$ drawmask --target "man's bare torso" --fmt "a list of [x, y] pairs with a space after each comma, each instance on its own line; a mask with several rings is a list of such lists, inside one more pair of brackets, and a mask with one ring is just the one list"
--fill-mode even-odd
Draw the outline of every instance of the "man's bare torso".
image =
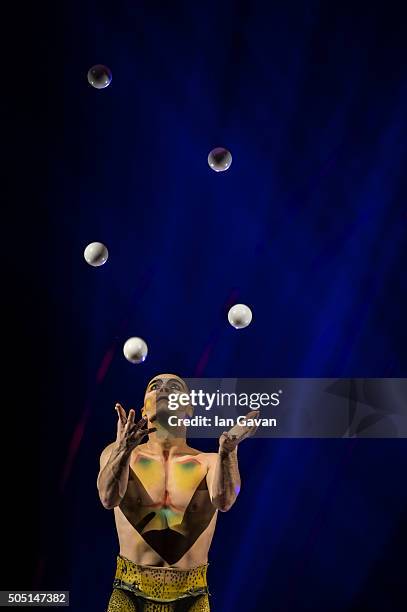
[[187, 446], [184, 452], [164, 451], [164, 456], [150, 453], [145, 444], [141, 444], [132, 452], [127, 491], [119, 506], [114, 508], [115, 519], [120, 545], [120, 554], [140, 565], [165, 566], [173, 566], [186, 569], [207, 563], [209, 549], [213, 535], [217, 518], [217, 510], [212, 504], [208, 488], [207, 475], [209, 467], [216, 459], [216, 453], [203, 453]]

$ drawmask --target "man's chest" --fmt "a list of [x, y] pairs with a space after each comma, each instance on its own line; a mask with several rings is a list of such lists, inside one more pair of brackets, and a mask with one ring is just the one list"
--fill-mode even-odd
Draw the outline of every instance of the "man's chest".
[[188, 503], [194, 493], [199, 489], [206, 488], [206, 480], [207, 466], [202, 460], [193, 456], [183, 456], [179, 458], [169, 459], [155, 458], [139, 453], [132, 460], [130, 466], [150, 501], [154, 503], [182, 505]]
[[176, 458], [160, 460], [139, 452], [131, 458], [128, 486], [124, 497], [115, 514], [119, 532], [126, 541], [131, 541], [132, 535], [129, 531], [129, 524], [138, 532], [149, 546], [159, 554], [161, 558], [172, 564], [179, 560], [193, 545], [199, 537], [209, 526], [215, 513], [215, 509], [211, 502], [206, 480], [208, 463], [198, 457], [186, 455]]

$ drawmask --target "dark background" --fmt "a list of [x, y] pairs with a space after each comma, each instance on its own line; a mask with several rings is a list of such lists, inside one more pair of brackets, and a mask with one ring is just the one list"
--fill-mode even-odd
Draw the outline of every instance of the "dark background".
[[[2, 439], [2, 589], [70, 589], [72, 611], [104, 611], [111, 589], [118, 547], [111, 513], [102, 508], [95, 489], [100, 451], [115, 438], [114, 402], [140, 409], [147, 379], [163, 370], [187, 377], [406, 377], [406, 335], [407, 119], [406, 18], [396, 3], [235, 2], [75, 1], [6, 6], [2, 22], [3, 187], [8, 187], [2, 202], [3, 404]], [[235, 507], [220, 516], [210, 556], [209, 577], [213, 611], [400, 610], [406, 609], [405, 554], [407, 543], [406, 441], [402, 440], [257, 440], [245, 441], [239, 451], [243, 487]], [[124, 340], [138, 334], [149, 343], [146, 363], [134, 367], [121, 355]], [[244, 302], [253, 309], [253, 325], [236, 332], [225, 320], [229, 305]], [[82, 258], [85, 246], [96, 239], [107, 243], [110, 260], [99, 269], [89, 267]], [[97, 91], [87, 84], [86, 71], [97, 62], [109, 65], [114, 77], [108, 89]], [[230, 170], [216, 175], [206, 164], [210, 148], [228, 146], [234, 158]], [[194, 441], [199, 448], [216, 451], [216, 441]]]

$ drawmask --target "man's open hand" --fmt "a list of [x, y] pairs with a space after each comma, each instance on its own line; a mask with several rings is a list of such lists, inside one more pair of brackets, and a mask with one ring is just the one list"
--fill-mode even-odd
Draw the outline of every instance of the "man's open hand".
[[[135, 410], [131, 408], [127, 417], [124, 408], [118, 403], [114, 406], [118, 416], [116, 444], [121, 448], [130, 451], [137, 447], [141, 442], [145, 436], [157, 430], [155, 427], [149, 428], [147, 426], [148, 420], [144, 416], [135, 424]], [[155, 415], [151, 417], [150, 422], [155, 421], [156, 417]]]
[[[219, 439], [219, 450], [224, 453], [228, 453], [234, 450], [243, 439], [253, 436], [257, 430], [258, 426], [256, 425], [250, 426], [237, 424], [230, 429], [229, 432], [223, 432]], [[254, 419], [258, 417], [260, 411], [254, 410], [245, 415], [245, 419]]]

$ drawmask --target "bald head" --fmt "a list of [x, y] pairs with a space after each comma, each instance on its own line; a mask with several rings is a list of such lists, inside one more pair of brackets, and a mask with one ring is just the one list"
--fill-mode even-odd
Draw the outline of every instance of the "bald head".
[[148, 384], [146, 388], [146, 393], [149, 393], [151, 391], [157, 391], [161, 389], [164, 389], [169, 392], [185, 391], [189, 390], [185, 382], [182, 378], [175, 374], [158, 374], [151, 379]]

